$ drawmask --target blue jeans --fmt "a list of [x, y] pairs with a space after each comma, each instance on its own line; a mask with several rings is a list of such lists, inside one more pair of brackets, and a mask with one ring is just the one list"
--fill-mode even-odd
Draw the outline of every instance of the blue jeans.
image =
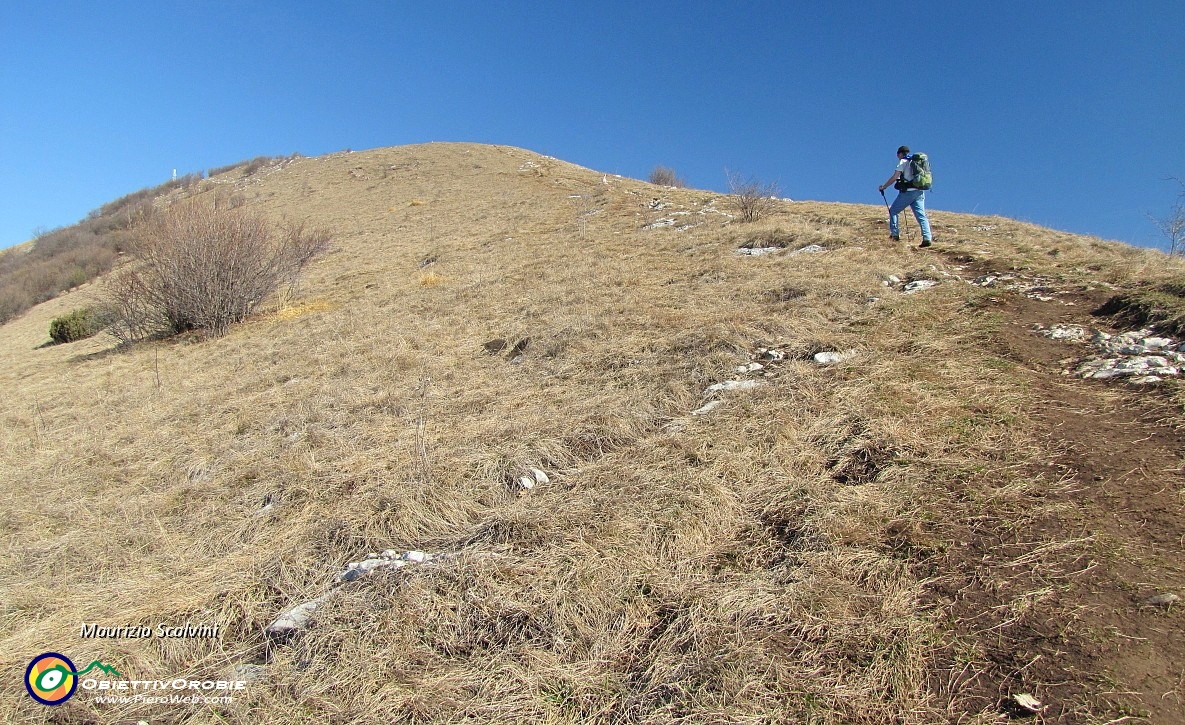
[[922, 240], [932, 240], [930, 225], [924, 208], [924, 191], [917, 189], [907, 189], [899, 192], [897, 197], [889, 208], [889, 226], [890, 234], [895, 237], [900, 237], [899, 214], [907, 207], [911, 208], [921, 230]]

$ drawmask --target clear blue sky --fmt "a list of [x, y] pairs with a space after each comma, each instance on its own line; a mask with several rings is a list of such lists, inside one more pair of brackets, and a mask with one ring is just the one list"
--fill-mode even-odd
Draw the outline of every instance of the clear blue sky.
[[674, 168], [694, 187], [724, 190], [726, 168], [779, 184], [791, 198], [880, 204], [877, 186], [888, 177], [901, 143], [930, 153], [937, 183], [927, 202], [934, 209], [1001, 215], [1146, 246], [1159, 241], [1147, 214], [1165, 216], [1181, 188], [1165, 177], [1185, 177], [1185, 5], [1181, 0], [1058, 3], [1011, 0], [1000, 2], [620, 2], [400, 2], [393, 0], [310, 2], [188, 0], [75, 2], [8, 0], [0, 4], [0, 248], [27, 240], [35, 228], [68, 225], [109, 200], [171, 177], [261, 155], [322, 153], [433, 141], [466, 141], [517, 145], [602, 171], [643, 178], [659, 163]]

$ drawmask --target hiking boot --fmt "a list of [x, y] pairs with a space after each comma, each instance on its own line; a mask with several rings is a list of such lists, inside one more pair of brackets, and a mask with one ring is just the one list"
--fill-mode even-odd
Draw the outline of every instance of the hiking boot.
[[923, 239], [919, 246], [921, 248], [926, 248], [932, 246], [932, 244], [931, 240], [929, 240]]
[[893, 235], [890, 235], [890, 237], [891, 241], [895, 242], [899, 242], [901, 237]]

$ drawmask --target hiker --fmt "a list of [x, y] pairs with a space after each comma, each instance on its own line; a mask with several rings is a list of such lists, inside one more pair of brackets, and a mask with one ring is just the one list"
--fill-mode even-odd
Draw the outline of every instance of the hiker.
[[[900, 241], [899, 214], [907, 207], [911, 208], [921, 230], [922, 240], [919, 246], [923, 248], [931, 246], [932, 242], [931, 230], [924, 206], [925, 190], [929, 188], [928, 180], [920, 186], [915, 185], [915, 169], [912, 160], [914, 156], [908, 146], [900, 146], [897, 152], [898, 164], [891, 177], [878, 188], [883, 198], [885, 189], [891, 186], [898, 190], [898, 196], [889, 208], [889, 231], [893, 241]], [[925, 161], [925, 155], [918, 155]]]

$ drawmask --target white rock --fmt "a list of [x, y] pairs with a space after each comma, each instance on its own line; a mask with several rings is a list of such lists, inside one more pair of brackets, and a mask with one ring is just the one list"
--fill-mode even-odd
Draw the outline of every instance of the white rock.
[[550, 480], [546, 473], [540, 469], [536, 468], [530, 468], [529, 470], [536, 483], [541, 484], [545, 484], [550, 483]]
[[824, 247], [816, 244], [813, 244], [806, 246], [789, 253], [789, 257], [800, 254], [814, 254], [823, 253], [827, 251]]
[[741, 248], [737, 250], [737, 254], [752, 256], [762, 256], [779, 252], [783, 248], [777, 247], [765, 247], [763, 248]]
[[816, 353], [813, 357], [814, 361], [820, 365], [830, 365], [838, 363], [853, 357], [855, 353], [851, 352], [847, 353], [842, 353], [830, 351]]
[[269, 634], [281, 635], [299, 631], [307, 628], [313, 612], [334, 594], [336, 590], [332, 590], [321, 596], [292, 608], [284, 613], [265, 629]]
[[754, 372], [763, 369], [765, 366], [757, 362], [753, 362], [746, 365], [736, 367], [735, 371], [739, 373], [745, 373]]
[[706, 414], [723, 404], [722, 401], [716, 400], [709, 402], [703, 406], [691, 412], [691, 414], [697, 416]]
[[403, 556], [404, 560], [417, 563], [421, 563], [431, 558], [429, 555], [422, 551], [415, 550], [406, 552]]
[[234, 679], [249, 682], [254, 682], [266, 679], [268, 675], [267, 667], [263, 665], [253, 664], [238, 664], [233, 669]]
[[890, 275], [887, 279], [888, 282], [893, 285], [900, 284], [902, 280], [898, 276], [894, 275]]
[[905, 285], [903, 290], [906, 294], [931, 288], [937, 285], [939, 283], [934, 280], [916, 280]]
[[1156, 350], [1170, 347], [1173, 343], [1173, 339], [1158, 337], [1149, 337], [1142, 340], [1142, 345], [1149, 350]]
[[1145, 600], [1144, 604], [1155, 606], [1163, 606], [1167, 607], [1181, 600], [1178, 595], [1171, 593], [1165, 593], [1151, 597]]
[[518, 483], [519, 487], [525, 490], [532, 490], [536, 483], [533, 477], [523, 475], [518, 479]]
[[752, 389], [760, 385], [760, 381], [750, 380], [729, 380], [722, 383], [718, 383], [710, 386], [705, 390], [705, 395], [715, 392]]
[[1023, 708], [1035, 713], [1040, 711], [1045, 708], [1040, 701], [1035, 698], [1030, 694], [1023, 693], [1012, 696], [1014, 701]]
[[1041, 331], [1041, 334], [1051, 339], [1078, 342], [1085, 341], [1086, 337], [1086, 329], [1078, 325], [1054, 324], [1052, 328]]
[[1097, 371], [1090, 375], [1091, 378], [1096, 379], [1106, 379], [1129, 376], [1133, 374], [1134, 371], [1118, 369], [1106, 369], [1106, 368]]

